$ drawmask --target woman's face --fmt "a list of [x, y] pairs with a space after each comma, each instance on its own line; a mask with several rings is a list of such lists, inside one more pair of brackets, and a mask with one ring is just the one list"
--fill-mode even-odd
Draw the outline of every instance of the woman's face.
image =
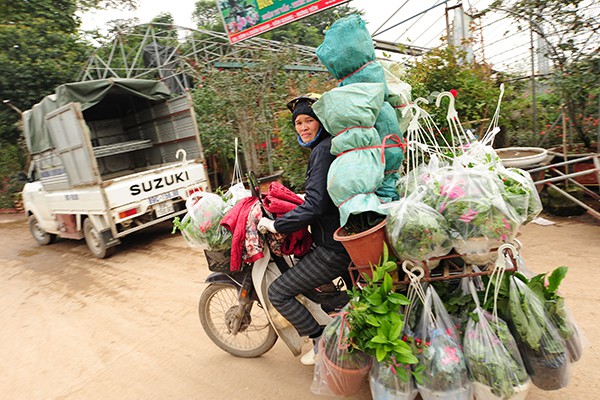
[[320, 127], [320, 123], [317, 120], [310, 116], [305, 114], [301, 114], [296, 117], [295, 122], [295, 128], [301, 139], [303, 143], [307, 143], [314, 139], [318, 132]]

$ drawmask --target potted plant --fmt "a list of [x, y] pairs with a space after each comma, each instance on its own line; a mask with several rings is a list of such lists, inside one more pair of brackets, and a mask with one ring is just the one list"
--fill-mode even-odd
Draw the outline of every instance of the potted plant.
[[409, 197], [395, 202], [389, 207], [386, 228], [387, 237], [396, 255], [402, 260], [409, 260], [417, 262], [428, 260], [432, 258], [446, 255], [451, 251], [452, 247], [449, 234], [449, 226], [445, 218], [434, 209], [413, 197]]
[[227, 208], [227, 204], [219, 195], [212, 193], [195, 193], [186, 200], [187, 213], [181, 220], [177, 216], [173, 221], [174, 226], [172, 232], [180, 231], [188, 244], [192, 247], [199, 247], [208, 248], [209, 251], [219, 252], [228, 251], [231, 247], [231, 233], [226, 230], [223, 226], [220, 226], [220, 222]]
[[549, 317], [542, 300], [526, 284], [518, 275], [514, 274], [508, 278], [510, 283], [508, 307], [509, 321], [524, 362], [533, 383], [542, 390], [556, 390], [564, 387], [568, 384], [570, 371], [567, 351], [563, 340], [560, 336], [556, 327]]
[[492, 260], [493, 255], [489, 251], [504, 242], [512, 240], [519, 226], [515, 213], [502, 197], [495, 171], [481, 166], [470, 168], [455, 164], [452, 168], [445, 171], [439, 176], [429, 182], [427, 186], [424, 201], [437, 210], [445, 217], [449, 224], [454, 248], [470, 264], [485, 264]]
[[539, 274], [529, 279], [527, 286], [539, 296], [545, 299], [544, 306], [551, 320], [558, 330], [559, 334], [564, 341], [569, 354], [570, 360], [574, 362], [580, 359], [582, 352], [582, 347], [581, 338], [577, 327], [566, 306], [564, 297], [560, 296], [558, 292], [559, 287], [566, 275], [569, 268], [562, 266], [555, 269], [549, 276], [546, 274]]
[[318, 394], [331, 394], [335, 396], [351, 396], [360, 390], [371, 368], [372, 358], [361, 350], [350, 345], [349, 332], [346, 316], [347, 311], [342, 311], [333, 321], [326, 326], [318, 346], [319, 357], [315, 367], [315, 377], [311, 390]]
[[459, 337], [451, 320], [441, 300], [432, 286], [428, 286], [420, 321], [417, 328], [415, 341], [420, 345], [422, 350], [419, 356], [419, 362], [423, 369], [423, 380], [416, 383], [423, 400], [445, 399], [450, 400], [470, 400], [472, 388], [469, 380], [468, 373]]
[[497, 247], [504, 242], [512, 240], [516, 232], [518, 225], [507, 212], [489, 199], [473, 199], [465, 198], [450, 203], [442, 210], [442, 214], [448, 220], [450, 227], [454, 234], [453, 246], [457, 253], [462, 254], [465, 262], [478, 265], [488, 263], [492, 258], [491, 249]]
[[[370, 391], [374, 400], [414, 400], [419, 394], [414, 381], [410, 376], [411, 372], [410, 367], [400, 365], [381, 363], [375, 361], [371, 369], [369, 376]], [[407, 378], [405, 381], [398, 372], [399, 368]]]
[[515, 168], [503, 168], [498, 171], [499, 181], [501, 185], [501, 189], [502, 197], [506, 202], [516, 212], [518, 221], [522, 224], [530, 222], [537, 217], [543, 208], [538, 192], [529, 174], [521, 169]]
[[403, 399], [407, 399], [415, 393], [411, 389], [412, 374], [419, 380], [421, 368], [417, 367], [413, 372], [410, 367], [418, 362], [414, 346], [410, 345], [408, 338], [402, 334], [404, 327], [404, 316], [401, 312], [402, 307], [410, 303], [406, 296], [394, 291], [392, 277], [389, 273], [397, 269], [397, 264], [389, 259], [388, 247], [384, 245], [382, 259], [380, 263], [372, 268], [372, 278], [365, 277], [366, 283], [361, 289], [355, 288], [350, 291], [350, 301], [347, 307], [347, 319], [349, 327], [349, 337], [351, 346], [373, 357], [377, 369], [371, 376], [371, 389], [376, 399], [384, 394], [389, 395], [393, 392]]
[[510, 332], [506, 323], [477, 307], [468, 322], [463, 342], [464, 353], [473, 385], [475, 397], [480, 400], [500, 400], [504, 399], [519, 400], [524, 400], [528, 394], [530, 380], [513, 337]]

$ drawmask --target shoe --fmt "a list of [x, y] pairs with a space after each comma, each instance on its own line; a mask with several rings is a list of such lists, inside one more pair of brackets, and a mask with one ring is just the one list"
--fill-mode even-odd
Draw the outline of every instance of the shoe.
[[300, 362], [304, 365], [311, 366], [315, 365], [316, 361], [316, 352], [314, 347], [302, 356]]

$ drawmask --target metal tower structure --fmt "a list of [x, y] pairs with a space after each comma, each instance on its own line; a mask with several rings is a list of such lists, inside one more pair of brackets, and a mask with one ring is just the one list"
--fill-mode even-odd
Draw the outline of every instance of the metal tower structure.
[[159, 79], [166, 82], [173, 92], [180, 92], [192, 86], [192, 81], [200, 77], [207, 68], [233, 68], [248, 67], [277, 53], [286, 52], [293, 55], [293, 62], [285, 66], [284, 69], [327, 72], [316, 56], [314, 47], [295, 45], [258, 38], [254, 38], [231, 45], [225, 33], [181, 27], [174, 25], [153, 23], [135, 26], [119, 31], [111, 41], [97, 48], [84, 65], [78, 78], [79, 81], [113, 78]]

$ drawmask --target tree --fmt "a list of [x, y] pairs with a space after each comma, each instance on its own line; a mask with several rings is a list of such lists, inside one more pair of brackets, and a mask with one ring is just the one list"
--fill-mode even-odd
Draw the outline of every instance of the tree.
[[[8, 99], [17, 107], [25, 111], [47, 94], [52, 93], [57, 85], [71, 81], [75, 78], [88, 50], [86, 45], [79, 41], [77, 33], [79, 21], [75, 15], [77, 4], [75, 0], [52, 1], [48, 0], [34, 0], [25, 2], [11, 2], [5, 9], [9, 13], [3, 14], [0, 23], [0, 84], [2, 90], [2, 100]], [[14, 143], [19, 136], [19, 132], [15, 126], [20, 116], [4, 107], [0, 112], [0, 140]]]
[[[36, 0], [22, 1], [0, 0], [0, 76], [1, 100], [8, 99], [13, 105], [22, 110], [26, 110], [46, 95], [52, 93], [57, 85], [75, 80], [85, 58], [91, 47], [80, 39], [79, 32], [80, 21], [76, 14], [77, 10], [95, 7], [117, 6], [136, 7], [137, 1], [133, 0]], [[19, 115], [5, 106], [0, 111], [0, 141], [15, 142], [19, 136], [19, 131], [14, 124], [19, 120]]]
[[223, 24], [215, 1], [213, 0], [200, 0], [195, 3], [195, 8], [192, 17], [193, 21], [197, 24], [197, 27], [208, 30], [219, 32], [224, 32]]
[[[498, 100], [499, 92], [498, 84], [493, 77], [489, 65], [466, 61], [465, 53], [456, 48], [451, 47], [437, 48], [428, 53], [412, 67], [408, 70], [406, 80], [412, 87], [412, 99], [420, 97], [426, 98], [430, 105], [435, 103], [435, 98], [439, 92], [457, 90], [457, 95], [455, 106], [461, 120], [469, 128], [467, 121], [479, 121], [473, 126], [484, 127], [483, 122], [492, 117]], [[440, 128], [446, 127], [446, 108], [437, 109], [430, 107], [431, 114], [435, 117], [436, 122]], [[474, 133], [486, 132], [482, 129]], [[506, 88], [509, 93], [510, 88]]]
[[[27, 110], [45, 96], [52, 93], [58, 85], [75, 80], [86, 56], [91, 48], [79, 38], [80, 19], [75, 15], [80, 7], [96, 7], [110, 5], [123, 5], [134, 6], [136, 2], [132, 0], [33, 0], [24, 1], [0, 0], [0, 101], [7, 100], [15, 107], [21, 110]], [[25, 151], [19, 139], [20, 133], [18, 126], [20, 115], [12, 109], [0, 105], [0, 183], [0, 207], [6, 207], [11, 200], [10, 195], [19, 191], [18, 182], [11, 176], [16, 172], [23, 170], [25, 159]]]
[[[586, 74], [580, 72], [590, 72], [597, 71], [597, 61], [592, 61], [600, 49], [595, 41], [600, 31], [600, 25], [597, 20], [597, 13], [593, 7], [593, 2], [587, 2], [583, 0], [520, 0], [509, 3], [505, 0], [497, 0], [490, 7], [507, 13], [514, 17], [521, 25], [521, 29], [531, 29], [544, 39], [548, 49], [546, 55], [551, 61], [554, 68], [550, 81], [561, 96], [571, 123], [578, 137], [587, 148], [591, 147], [591, 136], [585, 131], [580, 114], [581, 110], [585, 108], [591, 93], [597, 92], [598, 80], [590, 83]], [[595, 83], [589, 92], [590, 87], [584, 84]]]

